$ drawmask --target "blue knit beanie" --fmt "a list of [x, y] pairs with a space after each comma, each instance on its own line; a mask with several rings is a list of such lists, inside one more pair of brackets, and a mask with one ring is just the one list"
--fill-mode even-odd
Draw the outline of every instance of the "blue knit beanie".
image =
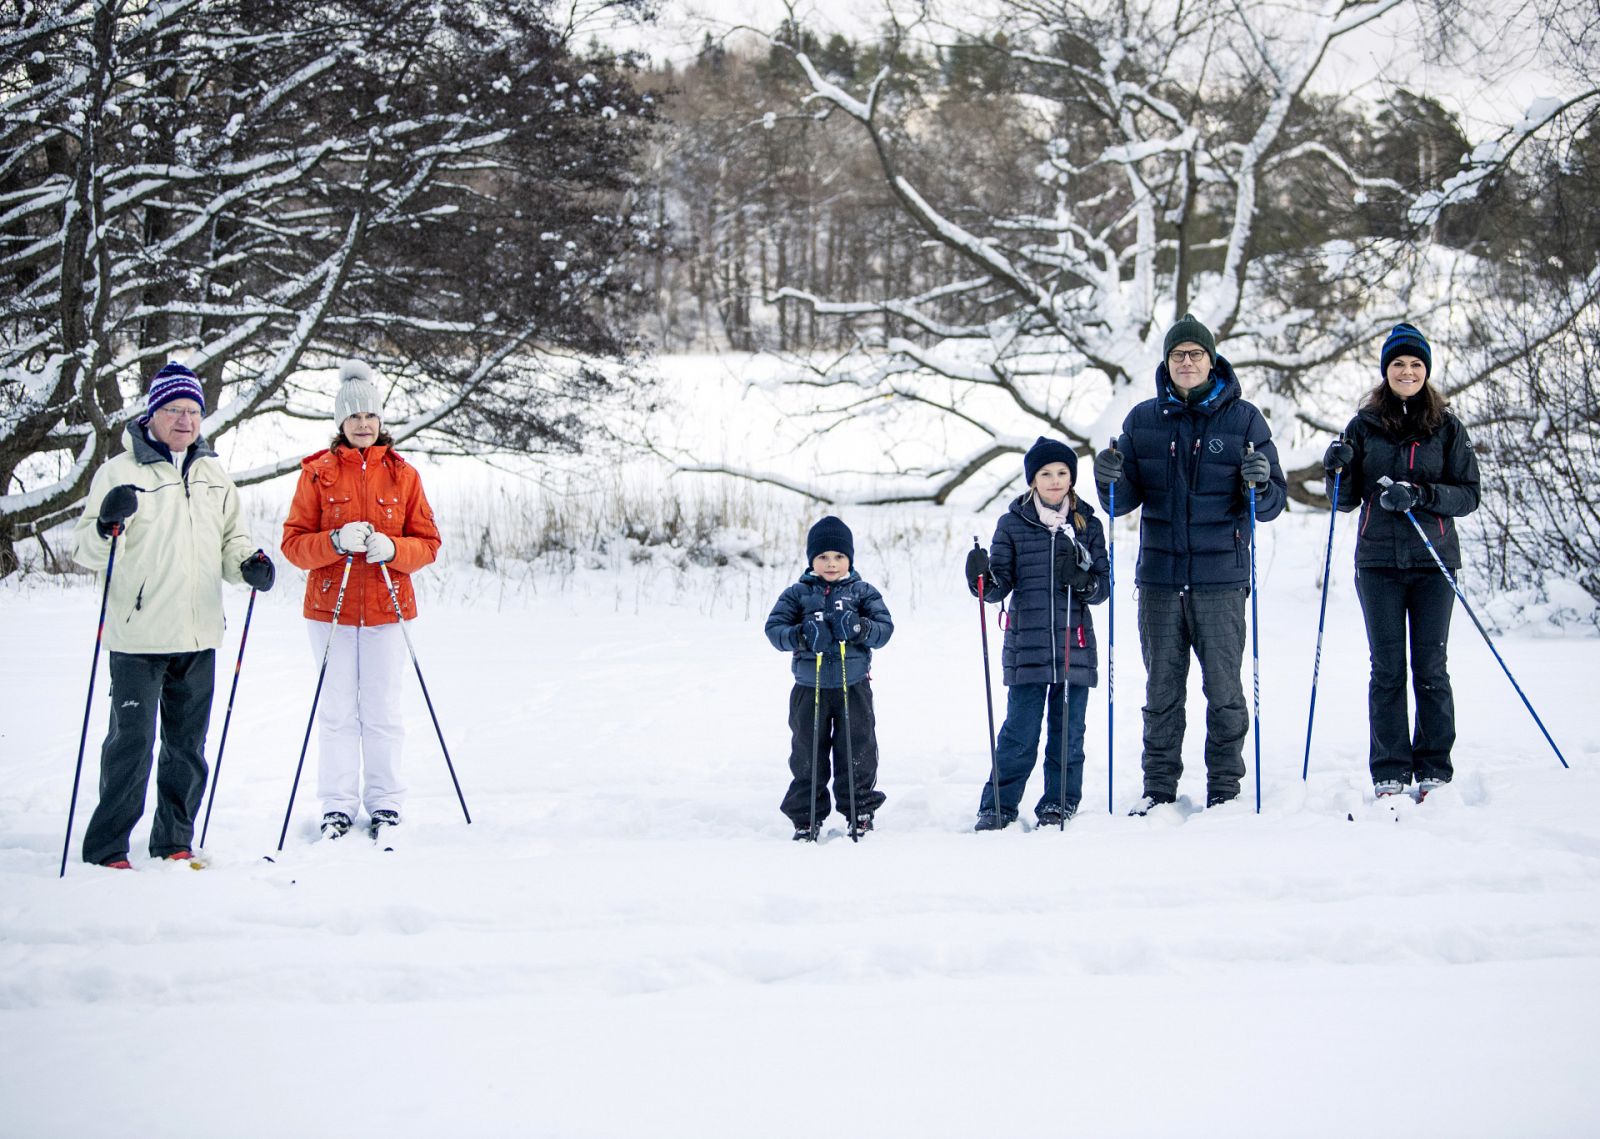
[[146, 409], [139, 422], [146, 425], [161, 406], [178, 399], [190, 399], [198, 403], [203, 415], [205, 411], [205, 401], [202, 386], [197, 376], [185, 366], [175, 362], [168, 362], [152, 380], [147, 394]]
[[1381, 349], [1380, 373], [1386, 380], [1388, 366], [1395, 357], [1402, 355], [1414, 356], [1422, 360], [1425, 368], [1425, 376], [1431, 376], [1431, 349], [1425, 336], [1415, 327], [1406, 322], [1395, 325]]
[[1077, 455], [1067, 444], [1041, 435], [1025, 454], [1024, 461], [1025, 480], [1031, 486], [1038, 471], [1044, 466], [1054, 462], [1063, 462], [1069, 467], [1075, 487], [1077, 480]]
[[851, 530], [841, 519], [830, 515], [823, 518], [810, 528], [807, 538], [806, 552], [807, 564], [811, 564], [820, 553], [834, 551], [843, 554], [853, 566], [854, 560], [853, 536]]

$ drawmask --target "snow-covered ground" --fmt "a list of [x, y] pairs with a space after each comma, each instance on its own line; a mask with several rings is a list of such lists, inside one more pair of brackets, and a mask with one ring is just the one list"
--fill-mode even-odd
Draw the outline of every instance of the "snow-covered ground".
[[[976, 612], [958, 571], [972, 534], [992, 532], [993, 511], [852, 511], [860, 571], [883, 588], [898, 629], [875, 663], [885, 807], [865, 841], [794, 845], [776, 805], [786, 783], [788, 663], [760, 634], [767, 607], [803, 561], [798, 545], [720, 571], [641, 552], [496, 574], [474, 568], [467, 538], [422, 586], [414, 642], [474, 820], [465, 825], [421, 696], [412, 681], [407, 759], [412, 791], [398, 850], [315, 843], [314, 743], [284, 853], [274, 851], [315, 681], [293, 572], [257, 603], [202, 873], [137, 857], [135, 874], [58, 865], [98, 603], [93, 587], [26, 580], [0, 586], [0, 1001], [0, 1136], [371, 1134], [581, 1136], [971, 1135], [997, 1129], [1104, 1136], [1579, 1136], [1600, 1133], [1594, 1078], [1600, 995], [1600, 732], [1591, 701], [1600, 641], [1527, 627], [1496, 641], [1573, 766], [1564, 771], [1468, 620], [1458, 612], [1451, 648], [1460, 724], [1456, 783], [1420, 805], [1375, 806], [1365, 768], [1365, 642], [1351, 584], [1348, 519], [1337, 542], [1310, 780], [1301, 782], [1325, 517], [1301, 512], [1263, 528], [1261, 547], [1262, 802], [1200, 811], [1202, 707], [1195, 676], [1184, 800], [1143, 820], [1123, 814], [1137, 794], [1142, 671], [1132, 617], [1133, 528], [1118, 526], [1116, 766], [1109, 813], [1105, 687], [1091, 698], [1084, 812], [1063, 832], [969, 832], [988, 759]], [[246, 599], [231, 593], [210, 745], [214, 760]], [[74, 842], [91, 807], [106, 705], [102, 659]], [[251, 492], [269, 518], [291, 490], [284, 482]], [[445, 522], [468, 503], [431, 483]]]

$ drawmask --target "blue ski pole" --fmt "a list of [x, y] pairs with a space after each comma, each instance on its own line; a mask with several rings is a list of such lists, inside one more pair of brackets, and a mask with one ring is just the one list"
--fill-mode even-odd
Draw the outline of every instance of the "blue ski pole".
[[[1254, 740], [1256, 813], [1260, 813], [1261, 801], [1261, 763], [1259, 625], [1256, 573], [1256, 538], [1257, 492], [1255, 483], [1249, 483], [1248, 488], [1250, 527], [1250, 586], [1254, 702], [1253, 709], [1253, 736]], [[1251, 454], [1254, 450], [1253, 445], [1246, 443], [1246, 453]]]
[[[1115, 499], [1115, 480], [1109, 486], [1107, 534], [1108, 532], [1108, 558], [1110, 567], [1108, 605], [1107, 697], [1108, 705], [1107, 725], [1108, 745], [1108, 813], [1114, 814], [1114, 674], [1115, 624], [1115, 550], [1114, 539], [1116, 514]], [[1109, 447], [1111, 451], [1116, 451], [1116, 439], [1112, 438]]]
[[1304, 782], [1308, 777], [1310, 752], [1327, 603], [1329, 574], [1331, 570], [1331, 558], [1342, 468], [1335, 471], [1331, 501], [1329, 527], [1321, 596], [1308, 717], [1308, 723], [1302, 777]]
[[[1404, 512], [1453, 590], [1515, 690], [1555, 753], [1563, 768], [1569, 768], [1568, 763], [1496, 648], [1487, 631], [1477, 617], [1454, 577], [1446, 566], [1433, 544], [1411, 511], [1408, 507]], [[1380, 484], [1386, 487], [1393, 485], [1393, 480], [1385, 476], [1378, 480]]]

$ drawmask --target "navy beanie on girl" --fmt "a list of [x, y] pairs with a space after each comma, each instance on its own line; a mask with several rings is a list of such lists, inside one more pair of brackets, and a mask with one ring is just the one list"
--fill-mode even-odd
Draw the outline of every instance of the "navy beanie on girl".
[[1077, 455], [1068, 445], [1060, 441], [1040, 436], [1025, 454], [1024, 461], [1025, 481], [1031, 486], [1035, 476], [1042, 467], [1054, 462], [1063, 462], [1069, 467], [1075, 487], [1077, 480]]

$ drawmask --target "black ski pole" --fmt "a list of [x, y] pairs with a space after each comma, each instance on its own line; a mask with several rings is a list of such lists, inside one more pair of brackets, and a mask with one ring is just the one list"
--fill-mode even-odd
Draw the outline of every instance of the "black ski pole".
[[257, 590], [251, 589], [246, 617], [243, 626], [240, 644], [226, 712], [224, 726], [219, 743], [216, 762], [211, 775], [211, 785], [203, 822], [200, 846], [204, 848], [208, 831], [210, 817], [222, 766], [231, 718], [246, 646]]
[[411, 657], [445, 760], [467, 824], [470, 825], [472, 821], [446, 744], [410, 637], [393, 582], [386, 563], [380, 563], [380, 568]]
[[1069, 695], [1072, 636], [1071, 610], [1073, 591], [1069, 583], [1066, 592], [1066, 624], [1061, 691], [1063, 708], [1061, 731], [1062, 735], [1059, 780], [1060, 829], [1064, 831], [1066, 819], [1066, 779], [1068, 762], [1070, 727], [1070, 708]]
[[843, 720], [849, 789], [850, 824], [849, 832], [852, 842], [859, 842], [859, 837], [856, 796], [856, 770], [850, 733], [849, 692], [846, 662], [846, 641], [840, 640], [842, 697], [843, 701]]
[[119, 524], [112, 526], [108, 559], [103, 586], [97, 633], [93, 652], [86, 704], [78, 751], [60, 869], [58, 878], [64, 878], [70, 847], [76, 805], [81, 779], [81, 773], [98, 664], [117, 542], [122, 528]]
[[[1107, 682], [1108, 786], [1108, 813], [1114, 814], [1114, 674], [1115, 622], [1115, 522], [1116, 518], [1115, 499], [1115, 479], [1109, 485], [1107, 530], [1109, 546], [1108, 551], [1109, 568], [1107, 625], [1108, 629]], [[1109, 445], [1109, 450], [1116, 451], [1116, 439], [1112, 438]]]
[[1308, 723], [1302, 777], [1304, 783], [1308, 778], [1310, 753], [1326, 613], [1332, 550], [1342, 468], [1335, 470], [1331, 499], [1329, 527], [1324, 569], [1308, 716]]
[[[984, 685], [988, 719], [988, 741], [991, 754], [992, 806], [997, 818], [1001, 815], [998, 766], [988, 645], [985, 603], [986, 575], [979, 574], [977, 582]], [[981, 548], [978, 537], [974, 535], [974, 549]]]
[[[1513, 687], [1554, 751], [1563, 768], [1570, 768], [1552, 737], [1496, 648], [1489, 634], [1476, 615], [1456, 580], [1444, 563], [1441, 557], [1409, 507], [1405, 514], [1424, 543], [1436, 564], [1445, 577]], [[1392, 480], [1385, 475], [1378, 480], [1385, 487], [1392, 485]]]
[[[1261, 754], [1260, 699], [1259, 624], [1256, 572], [1256, 541], [1257, 495], [1256, 484], [1252, 482], [1248, 484], [1250, 535], [1250, 589], [1254, 700], [1253, 715], [1253, 734], [1255, 759], [1255, 811], [1259, 814], [1261, 805]], [[1246, 455], [1254, 453], [1253, 444], [1246, 442]]]
[[818, 825], [816, 815], [816, 803], [819, 761], [821, 705], [820, 696], [823, 652], [816, 652], [813, 723], [813, 742], [810, 775], [810, 801], [808, 829], [808, 841], [816, 841]]
[[336, 600], [330, 623], [328, 638], [325, 646], [304, 738], [277, 847], [278, 852], [282, 851], [300, 779], [318, 704], [324, 681], [332, 641], [338, 626], [338, 620], [349, 579], [354, 555], [347, 554]]

